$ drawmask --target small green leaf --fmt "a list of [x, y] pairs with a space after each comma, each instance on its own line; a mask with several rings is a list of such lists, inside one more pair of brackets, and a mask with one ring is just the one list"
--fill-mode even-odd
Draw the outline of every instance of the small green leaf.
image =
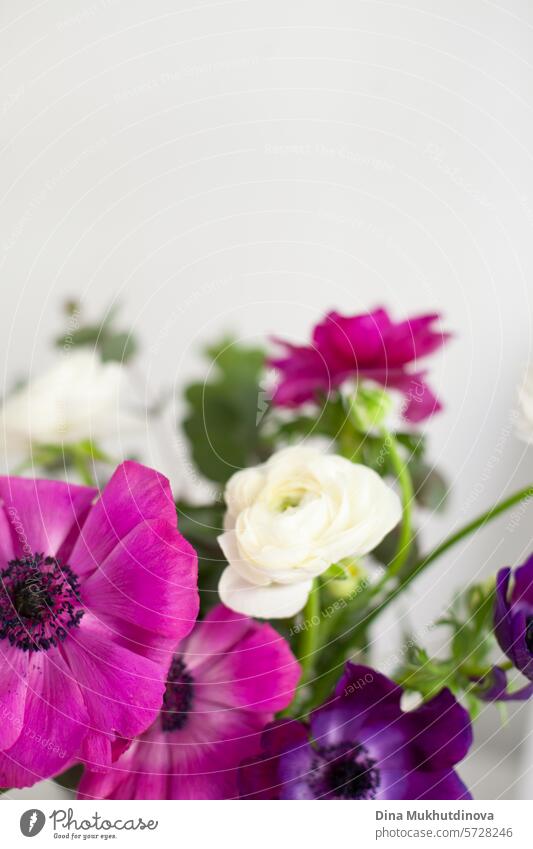
[[209, 355], [214, 358], [212, 373], [207, 381], [190, 385], [186, 388], [185, 394], [188, 410], [183, 426], [190, 443], [192, 456], [199, 471], [210, 480], [223, 484], [237, 471], [261, 461], [263, 445], [258, 415], [262, 401], [260, 383], [265, 357], [264, 352], [258, 349], [247, 348], [226, 340], [219, 345], [209, 349]]

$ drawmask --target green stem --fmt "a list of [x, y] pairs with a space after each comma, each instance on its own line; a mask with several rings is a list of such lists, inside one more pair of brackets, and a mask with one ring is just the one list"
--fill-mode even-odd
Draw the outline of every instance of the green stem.
[[381, 580], [384, 582], [398, 574], [408, 558], [413, 538], [412, 521], [412, 509], [414, 498], [414, 490], [408, 465], [403, 459], [400, 453], [398, 443], [393, 433], [385, 432], [386, 442], [389, 448], [389, 456], [400, 486], [403, 515], [396, 554], [388, 566], [385, 574]]
[[302, 614], [303, 616], [303, 623], [298, 642], [297, 652], [297, 656], [302, 668], [302, 675], [300, 686], [304, 686], [309, 681], [312, 676], [319, 644], [320, 619], [321, 615], [319, 582], [316, 580], [313, 585]]
[[338, 641], [340, 651], [335, 662], [333, 662], [327, 672], [322, 675], [314, 688], [313, 697], [313, 705], [318, 703], [329, 691], [339, 674], [344, 662], [344, 658], [349, 650], [349, 646], [354, 644], [359, 636], [367, 630], [369, 626], [406, 588], [417, 577], [430, 565], [448, 550], [471, 534], [489, 524], [492, 520], [520, 502], [530, 500], [533, 496], [533, 485], [529, 485], [496, 504], [487, 511], [455, 532], [438, 545], [416, 565], [414, 569], [386, 596], [384, 600], [366, 614], [354, 627], [349, 629], [348, 640], [342, 634]]
[[533, 498], [533, 485], [529, 485], [493, 506], [488, 510], [450, 536], [438, 545], [418, 563], [415, 567], [381, 603], [367, 616], [367, 623], [375, 618], [416, 578], [430, 565], [452, 547], [476, 531], [484, 527], [495, 518], [518, 503]]

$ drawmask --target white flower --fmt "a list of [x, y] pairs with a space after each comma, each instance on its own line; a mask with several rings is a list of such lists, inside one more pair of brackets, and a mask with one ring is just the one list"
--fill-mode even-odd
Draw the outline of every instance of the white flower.
[[518, 391], [519, 403], [519, 414], [517, 424], [517, 430], [518, 436], [526, 442], [533, 443], [533, 366], [530, 367], [525, 376], [523, 382]]
[[0, 438], [3, 442], [3, 451], [10, 457], [30, 450], [32, 444], [71, 444], [84, 439], [97, 439], [116, 429], [123, 375], [122, 365], [114, 362], [103, 363], [97, 354], [87, 349], [75, 349], [61, 357], [60, 361], [48, 371], [34, 379], [8, 397], [0, 411]]
[[401, 519], [401, 505], [398, 496], [373, 470], [338, 456], [326, 454], [313, 446], [288, 447], [274, 455], [265, 464], [238, 472], [228, 482], [225, 493], [227, 508], [225, 531], [218, 539], [229, 565], [222, 575], [219, 586], [220, 597], [228, 607], [240, 613], [263, 618], [282, 618], [294, 615], [304, 607], [314, 578], [345, 557], [363, 555], [371, 551]]

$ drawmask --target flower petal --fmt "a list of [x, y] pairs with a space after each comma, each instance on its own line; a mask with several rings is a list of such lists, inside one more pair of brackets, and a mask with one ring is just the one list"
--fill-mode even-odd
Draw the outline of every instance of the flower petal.
[[245, 580], [229, 565], [222, 574], [219, 585], [219, 595], [224, 604], [233, 610], [251, 616], [259, 618], [289, 618], [303, 609], [312, 586], [312, 580], [306, 580], [299, 583], [284, 585], [273, 583], [267, 586], [262, 587], [254, 585]]
[[19, 736], [23, 726], [28, 674], [29, 654], [9, 645], [5, 639], [0, 644], [1, 671], [0, 676], [0, 751], [10, 748]]
[[90, 613], [86, 612], [80, 626], [62, 646], [70, 667], [78, 682], [89, 717], [90, 729], [83, 744], [82, 757], [93, 770], [108, 768], [112, 755], [111, 744], [117, 736], [131, 738], [143, 732], [157, 716], [163, 699], [165, 674], [161, 666], [146, 658], [134, 653], [110, 640], [106, 632]]
[[196, 620], [199, 602], [197, 588], [197, 557], [192, 547], [170, 523], [164, 520], [151, 520], [138, 525], [123, 538], [101, 565], [83, 584], [82, 600], [95, 616], [103, 620], [119, 635], [132, 641], [132, 650], [165, 663], [164, 653], [173, 650], [176, 644], [190, 632]]
[[11, 477], [0, 477], [0, 501], [10, 526], [11, 536], [15, 557], [25, 557], [37, 552], [53, 556], [58, 554], [62, 545], [72, 533], [77, 533], [96, 494], [96, 490], [90, 487], [72, 485], [58, 481]]
[[45, 653], [36, 653], [30, 658], [23, 727], [14, 745], [5, 752], [0, 753], [0, 786], [28, 787], [40, 780], [54, 775], [63, 770], [77, 753], [87, 729], [88, 718], [77, 682], [65, 664], [58, 648]]
[[272, 714], [284, 709], [292, 701], [301, 670], [286, 641], [268, 624], [261, 624], [248, 620], [248, 631], [235, 646], [225, 654], [216, 655], [198, 671], [198, 680], [195, 686], [203, 705], [213, 705], [215, 709], [224, 708], [240, 709]]
[[176, 523], [176, 512], [169, 483], [165, 477], [154, 470], [132, 461], [126, 461], [118, 467], [91, 511], [71, 554], [71, 564], [79, 575], [87, 574], [95, 570], [111, 552], [136, 525], [155, 519], [163, 519], [175, 527]]

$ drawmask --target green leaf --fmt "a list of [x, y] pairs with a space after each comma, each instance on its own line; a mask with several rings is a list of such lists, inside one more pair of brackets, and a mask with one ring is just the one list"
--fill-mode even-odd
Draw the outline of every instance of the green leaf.
[[223, 484], [237, 471], [261, 461], [263, 445], [260, 430], [260, 417], [263, 400], [260, 380], [264, 364], [265, 355], [262, 350], [240, 346], [236, 343], [226, 340], [221, 344], [207, 350], [213, 361], [212, 373], [206, 382], [189, 385], [185, 392], [188, 410], [183, 426], [190, 443], [193, 460], [201, 473], [210, 480]]
[[204, 505], [192, 505], [179, 500], [176, 504], [180, 531], [191, 544], [199, 542], [205, 545], [217, 546], [217, 538], [223, 531], [223, 520], [225, 508], [222, 502]]
[[217, 537], [223, 530], [224, 504], [218, 503], [203, 505], [192, 505], [180, 500], [176, 505], [178, 513], [178, 524], [180, 531], [197, 552], [198, 558], [198, 586], [200, 598], [200, 612], [203, 617], [213, 606], [219, 602], [218, 585], [223, 569], [228, 565], [217, 542]]
[[423, 507], [435, 511], [439, 511], [445, 508], [448, 494], [448, 485], [442, 474], [432, 467], [422, 461], [410, 462], [410, 470], [414, 488], [416, 501]]
[[116, 305], [108, 310], [100, 322], [72, 326], [73, 318], [80, 316], [80, 307], [74, 300], [65, 304], [65, 312], [69, 319], [69, 325], [64, 333], [55, 339], [55, 346], [62, 348], [90, 347], [99, 350], [103, 361], [113, 361], [124, 363], [131, 359], [137, 351], [137, 342], [130, 332], [115, 330], [115, 323], [117, 310]]
[[102, 335], [99, 346], [103, 362], [109, 361], [126, 362], [133, 357], [137, 350], [137, 344], [135, 338], [129, 333], [121, 332], [115, 333], [106, 333]]

